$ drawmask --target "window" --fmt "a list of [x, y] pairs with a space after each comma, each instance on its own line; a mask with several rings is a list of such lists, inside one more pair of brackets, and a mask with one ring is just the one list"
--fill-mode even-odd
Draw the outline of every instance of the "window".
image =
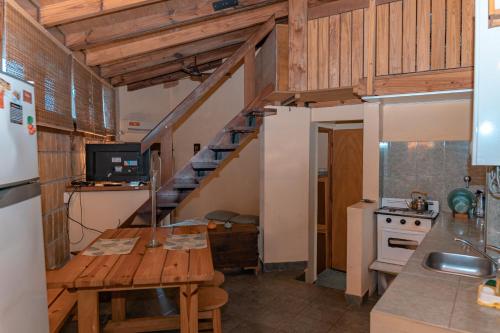
[[10, 59], [7, 62], [6, 68], [6, 72], [20, 79], [25, 79], [24, 68], [24, 66], [20, 63], [14, 60]]
[[55, 112], [56, 109], [55, 104], [55, 93], [54, 95], [55, 88], [55, 84], [53, 80], [49, 78], [46, 78], [44, 82], [45, 94], [44, 98], [45, 102], [45, 111], [50, 112]]

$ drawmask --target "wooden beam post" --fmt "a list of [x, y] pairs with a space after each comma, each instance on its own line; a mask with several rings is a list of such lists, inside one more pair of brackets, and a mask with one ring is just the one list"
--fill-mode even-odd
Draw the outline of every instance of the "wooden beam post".
[[307, 90], [307, 20], [308, 4], [307, 0], [289, 0], [289, 89], [299, 91]]
[[376, 52], [376, 0], [370, 0], [369, 5], [369, 13], [368, 42], [368, 63], [367, 84], [367, 88], [366, 93], [368, 96], [373, 95], [374, 91], [375, 74]]
[[256, 94], [255, 89], [255, 49], [252, 49], [245, 55], [244, 60], [244, 105], [247, 106], [254, 100]]

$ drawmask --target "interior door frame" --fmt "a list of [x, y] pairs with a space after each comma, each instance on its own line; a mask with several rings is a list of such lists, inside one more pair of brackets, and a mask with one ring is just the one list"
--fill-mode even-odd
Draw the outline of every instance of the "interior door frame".
[[308, 226], [308, 247], [306, 276], [306, 283], [314, 283], [317, 278], [316, 269], [317, 253], [316, 249], [317, 245], [317, 232], [316, 227], [317, 205], [317, 184], [318, 180], [317, 165], [317, 146], [318, 128], [327, 123], [331, 124], [361, 123], [365, 123], [365, 110], [367, 103], [359, 103], [361, 104], [345, 105], [332, 107], [318, 108], [311, 109], [311, 118], [309, 144], [309, 198], [307, 222]]

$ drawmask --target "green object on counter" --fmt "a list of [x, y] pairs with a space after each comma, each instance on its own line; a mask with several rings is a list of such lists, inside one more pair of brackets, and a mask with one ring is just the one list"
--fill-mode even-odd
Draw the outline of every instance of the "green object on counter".
[[447, 199], [448, 205], [453, 212], [463, 214], [469, 213], [474, 207], [475, 201], [475, 197], [472, 192], [465, 188], [457, 188], [449, 193]]
[[494, 280], [488, 280], [485, 284], [485, 285], [493, 287], [496, 287], [496, 281]]

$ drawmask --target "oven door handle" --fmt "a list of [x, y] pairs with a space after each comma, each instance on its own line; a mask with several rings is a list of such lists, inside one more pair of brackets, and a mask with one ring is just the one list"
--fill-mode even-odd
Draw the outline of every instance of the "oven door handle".
[[390, 238], [389, 237], [388, 242], [389, 247], [404, 248], [413, 250], [417, 248], [418, 244], [418, 241], [412, 240], [408, 240], [397, 238]]

